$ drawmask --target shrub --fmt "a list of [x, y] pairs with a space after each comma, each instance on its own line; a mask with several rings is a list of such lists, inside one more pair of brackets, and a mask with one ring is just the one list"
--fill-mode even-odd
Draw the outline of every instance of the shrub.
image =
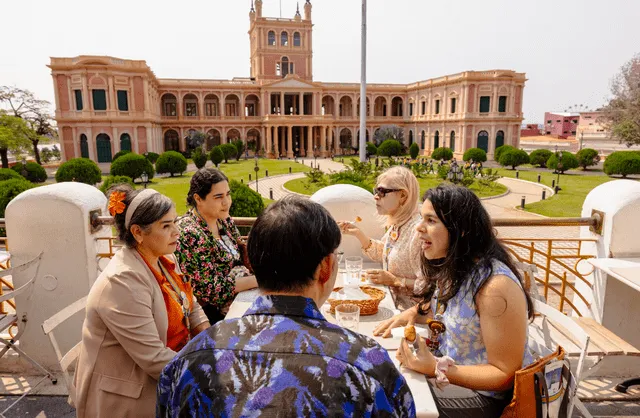
[[224, 157], [224, 162], [228, 164], [228, 160], [236, 157], [237, 155], [237, 149], [234, 144], [229, 143], [220, 145], [220, 149], [222, 150]]
[[127, 153], [118, 158], [115, 162], [112, 162], [110, 172], [111, 176], [125, 176], [129, 177], [133, 180], [140, 178], [143, 173], [146, 172], [150, 180], [154, 177], [155, 171], [151, 162], [141, 155], [133, 153]]
[[446, 161], [452, 160], [453, 156], [453, 152], [451, 149], [444, 147], [440, 147], [435, 149], [432, 153], [431, 158], [436, 160], [440, 160], [443, 159]]
[[112, 159], [112, 163], [114, 162], [120, 157], [127, 154], [131, 153], [131, 151], [127, 150], [121, 150], [114, 155]]
[[11, 169], [5, 168], [0, 168], [0, 181], [3, 181], [13, 179], [24, 179], [22, 176], [15, 171]]
[[566, 151], [562, 151], [562, 166], [558, 168], [558, 162], [557, 155], [553, 152], [551, 156], [547, 161], [547, 167], [560, 172], [563, 173], [568, 170], [578, 168], [579, 164], [577, 159], [574, 154]]
[[[496, 148], [494, 152], [494, 161], [499, 162], [500, 157], [505, 151], [516, 149], [516, 148], [510, 145], [503, 145], [501, 146]], [[467, 160], [466, 157], [465, 160]], [[476, 161], [475, 158], [474, 161]]]
[[233, 144], [235, 146], [236, 150], [236, 155], [235, 157], [238, 162], [240, 158], [241, 158], [245, 150], [245, 145], [243, 141], [239, 139], [239, 140], [234, 141]]
[[514, 149], [503, 151], [500, 157], [499, 163], [503, 166], [511, 166], [511, 168], [515, 170], [516, 167], [520, 165], [529, 163], [529, 156], [524, 150]]
[[401, 154], [402, 150], [402, 144], [396, 140], [388, 139], [381, 143], [377, 150], [378, 155], [390, 157], [393, 156], [397, 156]]
[[624, 178], [631, 174], [640, 174], [640, 153], [632, 151], [617, 151], [609, 155], [604, 162], [604, 172], [608, 175], [620, 175]]
[[420, 150], [420, 149], [417, 143], [413, 142], [409, 148], [410, 155], [412, 159], [416, 159], [419, 154]]
[[199, 169], [203, 168], [206, 164], [208, 158], [207, 154], [203, 151], [201, 147], [199, 147], [193, 152], [192, 157], [193, 161], [197, 168]]
[[[471, 148], [465, 152], [463, 156], [463, 161], [468, 161], [472, 160], [475, 162], [486, 162], [487, 160], [487, 156], [486, 152], [482, 149], [478, 148]], [[500, 147], [496, 150], [496, 154], [497, 153], [499, 149], [503, 148], [504, 146]]]
[[376, 155], [378, 151], [378, 149], [375, 144], [371, 142], [367, 142], [366, 145], [366, 153], [367, 157], [369, 157], [373, 155]]
[[584, 148], [576, 153], [576, 157], [580, 166], [585, 170], [586, 170], [588, 166], [594, 166], [600, 162], [600, 157], [597, 151], [593, 149], [589, 148]]
[[0, 182], [0, 217], [5, 218], [5, 211], [8, 204], [12, 200], [21, 193], [26, 190], [33, 188], [34, 186], [33, 184], [21, 177], [7, 180]]
[[553, 153], [546, 149], [540, 149], [532, 151], [529, 156], [530, 160], [530, 164], [539, 166], [543, 168], [547, 168], [546, 167], [547, 162]]
[[143, 155], [153, 164], [155, 164], [157, 161], [160, 155], [154, 152], [147, 152]]
[[97, 164], [92, 160], [85, 158], [74, 158], [62, 164], [57, 171], [55, 176], [56, 182], [61, 182], [76, 181], [91, 185], [94, 185], [102, 180], [101, 172]]
[[224, 154], [221, 148], [221, 146], [216, 146], [211, 150], [209, 155], [210, 159], [215, 166], [218, 167], [221, 162], [225, 159]]
[[231, 193], [232, 203], [230, 210], [230, 216], [235, 217], [258, 217], [264, 208], [264, 203], [260, 194], [252, 190], [247, 186], [235, 180], [231, 180], [229, 185]]
[[[35, 183], [40, 183], [45, 182], [48, 176], [45, 169], [40, 165], [34, 162], [30, 161], [26, 163], [26, 173], [25, 178], [29, 181]], [[22, 176], [24, 167], [22, 163], [16, 163], [12, 168], [16, 173]]]
[[181, 153], [174, 151], [167, 151], [160, 155], [160, 156], [156, 162], [156, 170], [158, 174], [166, 173], [170, 173], [171, 178], [176, 174], [181, 174], [186, 171], [187, 167], [187, 160]]
[[113, 186], [120, 184], [128, 184], [132, 186], [130, 187], [135, 187], [132, 179], [128, 176], [107, 176], [104, 180], [99, 190], [106, 195], [107, 191]]

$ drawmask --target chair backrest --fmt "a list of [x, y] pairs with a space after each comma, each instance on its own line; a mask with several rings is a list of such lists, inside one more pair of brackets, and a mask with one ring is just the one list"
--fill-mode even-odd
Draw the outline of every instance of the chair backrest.
[[2, 294], [0, 297], [0, 304], [21, 294], [26, 292], [30, 295], [39, 272], [40, 262], [42, 258], [43, 252], [40, 252], [36, 257], [22, 264], [6, 269], [0, 271], [0, 277], [12, 276], [17, 273], [25, 271], [29, 269], [33, 269], [33, 274], [27, 282], [18, 288]]
[[53, 331], [61, 324], [80, 311], [85, 309], [88, 296], [85, 296], [60, 311], [45, 321], [42, 325], [43, 331], [49, 338], [58, 360], [71, 400], [75, 404], [76, 389], [73, 380], [68, 371], [69, 367], [76, 362], [80, 353], [81, 341], [76, 344], [66, 353], [62, 353]]

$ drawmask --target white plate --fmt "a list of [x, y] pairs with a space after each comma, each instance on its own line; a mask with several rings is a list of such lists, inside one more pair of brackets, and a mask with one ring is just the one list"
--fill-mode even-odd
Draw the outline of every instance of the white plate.
[[[393, 328], [391, 332], [393, 338], [396, 339], [400, 339], [404, 338], [404, 327], [400, 327], [396, 328]], [[429, 330], [424, 328], [416, 327], [416, 334], [421, 337], [426, 338], [430, 337], [429, 336]]]

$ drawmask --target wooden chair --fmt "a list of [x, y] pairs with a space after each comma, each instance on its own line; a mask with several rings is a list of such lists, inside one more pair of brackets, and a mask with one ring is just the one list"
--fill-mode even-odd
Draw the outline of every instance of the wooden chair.
[[80, 353], [81, 341], [77, 343], [66, 353], [62, 353], [53, 331], [60, 325], [71, 317], [85, 308], [88, 296], [85, 296], [60, 311], [45, 321], [42, 325], [43, 331], [49, 338], [55, 352], [69, 393], [69, 397], [73, 405], [75, 405], [76, 399], [76, 390], [73, 377], [69, 373], [69, 367], [75, 363]]

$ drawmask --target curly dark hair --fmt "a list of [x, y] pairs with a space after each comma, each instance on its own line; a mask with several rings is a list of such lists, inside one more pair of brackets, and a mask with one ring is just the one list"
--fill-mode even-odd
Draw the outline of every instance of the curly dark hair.
[[187, 197], [187, 204], [192, 207], [196, 207], [195, 197], [196, 193], [200, 198], [204, 199], [210, 192], [213, 185], [228, 180], [227, 176], [220, 170], [213, 168], [202, 168], [195, 173], [191, 179], [190, 184], [190, 188]]
[[[445, 304], [457, 294], [464, 283], [482, 272], [493, 273], [492, 262], [495, 258], [505, 264], [519, 280], [524, 291], [527, 302], [529, 319], [533, 318], [533, 304], [529, 294], [523, 283], [522, 277], [516, 268], [512, 258], [504, 247], [498, 240], [489, 215], [478, 197], [466, 187], [442, 184], [426, 191], [422, 200], [430, 200], [438, 217], [447, 229], [449, 234], [449, 244], [446, 257], [431, 261], [421, 254], [422, 270], [425, 277], [429, 278], [429, 282], [422, 296], [422, 300], [418, 307], [421, 314], [426, 314], [429, 304], [437, 286], [440, 290], [439, 302]], [[474, 301], [481, 286], [472, 289]]]

